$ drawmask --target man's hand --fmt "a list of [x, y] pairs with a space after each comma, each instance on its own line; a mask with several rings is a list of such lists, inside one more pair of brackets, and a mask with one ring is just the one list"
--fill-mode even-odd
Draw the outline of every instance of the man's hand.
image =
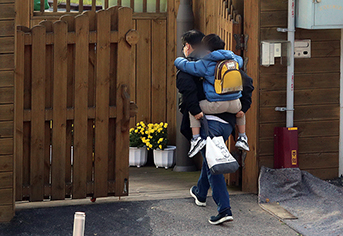
[[240, 118], [244, 116], [244, 112], [243, 111], [239, 111], [236, 115], [237, 118]]
[[198, 114], [194, 116], [198, 121], [200, 119], [204, 116], [203, 112], [202, 112], [198, 113]]

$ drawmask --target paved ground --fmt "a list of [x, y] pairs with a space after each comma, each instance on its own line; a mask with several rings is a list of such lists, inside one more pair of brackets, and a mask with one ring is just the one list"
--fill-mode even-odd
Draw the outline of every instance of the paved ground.
[[107, 203], [97, 203], [85, 205], [71, 206], [66, 206], [47, 208], [24, 209], [17, 212], [16, 216], [11, 223], [5, 224], [0, 224], [0, 235], [35, 235], [39, 236], [58, 235], [72, 235], [73, 225], [73, 216], [76, 211], [82, 211], [86, 213], [86, 220], [85, 235], [179, 235], [274, 235], [297, 235], [297, 233], [261, 209], [257, 203], [257, 196], [249, 194], [231, 196], [231, 203], [235, 221], [226, 223], [220, 226], [213, 226], [207, 222], [208, 217], [216, 213], [216, 206], [210, 196], [207, 200], [208, 204], [206, 207], [197, 207], [192, 198], [165, 200], [135, 201], [126, 201]]
[[0, 224], [0, 236], [15, 235], [30, 235], [41, 236], [58, 235], [72, 235], [74, 212], [79, 211], [86, 212], [86, 224], [85, 235], [183, 235], [283, 235], [298, 235], [295, 231], [260, 208], [257, 203], [257, 195], [251, 194], [244, 194], [237, 190], [230, 189], [232, 210], [234, 215], [234, 221], [218, 226], [214, 226], [208, 223], [208, 218], [216, 213], [216, 206], [211, 197], [207, 199], [207, 207], [198, 207], [194, 204], [194, 200], [189, 195], [189, 187], [196, 183], [200, 172], [176, 173], [170, 170], [158, 169], [152, 167], [130, 168], [130, 196], [119, 199], [114, 197], [98, 199], [95, 203], [91, 203], [89, 199], [79, 200], [71, 200], [37, 203], [17, 203], [16, 208], [16, 216], [10, 223]]

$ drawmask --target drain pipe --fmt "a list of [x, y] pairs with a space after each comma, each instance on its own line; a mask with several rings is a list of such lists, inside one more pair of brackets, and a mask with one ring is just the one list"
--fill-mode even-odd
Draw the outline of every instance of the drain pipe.
[[276, 108], [277, 111], [286, 111], [286, 127], [274, 127], [274, 168], [299, 168], [298, 157], [298, 131], [297, 127], [293, 127], [294, 115], [294, 51], [295, 29], [295, 0], [288, 0], [288, 29], [276, 29], [280, 32], [287, 32], [288, 43], [287, 74], [287, 101], [286, 108]]
[[[178, 108], [178, 102], [181, 94], [177, 93], [176, 126], [176, 147], [177, 145], [176, 154], [176, 164], [173, 170], [178, 172], [195, 171], [196, 167], [194, 164], [193, 160], [188, 157], [189, 142], [180, 132], [181, 123], [182, 119], [182, 115]], [[180, 3], [176, 20], [177, 24], [177, 49], [176, 56], [183, 56], [181, 51], [182, 47], [181, 37], [183, 33], [189, 30], [193, 29], [194, 20], [192, 8], [191, 4], [191, 0], [181, 0]]]
[[289, 60], [287, 68], [287, 90], [286, 123], [286, 127], [293, 127], [294, 113], [294, 51], [295, 29], [295, 1], [293, 0], [288, 0], [288, 28], [287, 32], [288, 36], [289, 48], [288, 53], [289, 51], [289, 56], [288, 60]]

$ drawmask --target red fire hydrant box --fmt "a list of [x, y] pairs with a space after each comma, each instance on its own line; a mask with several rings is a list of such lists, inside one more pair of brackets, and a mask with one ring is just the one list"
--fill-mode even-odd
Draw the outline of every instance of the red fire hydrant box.
[[298, 159], [298, 127], [275, 127], [274, 130], [274, 169], [283, 168], [299, 168]]

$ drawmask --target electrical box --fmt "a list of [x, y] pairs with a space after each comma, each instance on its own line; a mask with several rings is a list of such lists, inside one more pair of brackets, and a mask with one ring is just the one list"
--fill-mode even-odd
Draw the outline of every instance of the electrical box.
[[297, 127], [274, 127], [274, 169], [283, 168], [299, 168], [298, 157], [298, 131]]
[[288, 43], [288, 41], [282, 40], [266, 40], [261, 42], [261, 65], [266, 66], [274, 65], [275, 63], [275, 58], [283, 57], [282, 56], [282, 45], [286, 43]]
[[309, 39], [305, 39], [307, 40], [295, 40], [294, 45], [294, 57], [297, 58], [311, 58], [311, 40]]
[[296, 27], [308, 29], [326, 29], [343, 28], [343, 0], [296, 0]]

